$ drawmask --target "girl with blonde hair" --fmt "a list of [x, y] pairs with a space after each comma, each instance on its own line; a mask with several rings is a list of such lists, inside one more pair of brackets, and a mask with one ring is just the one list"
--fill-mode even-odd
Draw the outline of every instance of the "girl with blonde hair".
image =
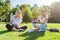
[[26, 26], [23, 26], [23, 28], [21, 26], [22, 19], [23, 17], [22, 18], [22, 14], [21, 10], [16, 10], [15, 15], [13, 15], [10, 19], [10, 24], [7, 24], [6, 27], [8, 30], [17, 30], [17, 29], [21, 30], [22, 29], [23, 30], [24, 27], [26, 29], [28, 28]]

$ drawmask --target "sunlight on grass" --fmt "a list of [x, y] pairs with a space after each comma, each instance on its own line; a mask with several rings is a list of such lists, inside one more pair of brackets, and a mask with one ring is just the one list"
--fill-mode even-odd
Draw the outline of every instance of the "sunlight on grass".
[[[43, 32], [39, 32], [27, 33], [27, 31], [21, 32], [11, 32], [7, 31], [5, 27], [5, 23], [0, 23], [0, 40], [60, 40], [60, 33], [55, 32], [57, 33], [53, 32], [46, 31], [45, 33]], [[48, 26], [48, 28], [58, 28], [60, 31], [60, 24], [58, 23], [49, 23]], [[27, 28], [32, 28], [33, 27], [31, 23], [26, 23], [28, 24], [24, 23], [21, 25], [25, 25], [29, 27]]]

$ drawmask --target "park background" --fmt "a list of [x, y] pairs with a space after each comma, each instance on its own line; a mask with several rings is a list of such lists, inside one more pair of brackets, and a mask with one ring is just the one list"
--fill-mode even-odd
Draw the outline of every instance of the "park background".
[[[51, 1], [48, 1], [48, 0], [45, 1], [45, 0], [42, 0], [42, 1], [41, 0], [38, 0], [39, 1], [35, 0], [33, 1], [33, 0], [28, 0], [28, 1], [27, 0], [0, 0], [0, 21], [2, 21], [2, 22], [8, 22], [11, 14], [13, 13], [13, 14], [15, 14], [15, 12], [18, 9], [22, 10], [22, 14], [23, 14], [23, 22], [30, 22], [32, 18], [37, 18], [39, 15], [40, 10], [45, 10], [50, 17], [49, 19], [49, 21], [47, 21], [51, 23], [52, 22], [52, 23], [60, 23], [60, 2], [58, 0], [56, 1], [57, 0], [53, 1], [51, 0]], [[41, 1], [41, 2], [40, 1]], [[57, 2], [58, 1], [58, 2]], [[19, 2], [20, 2], [20, 3]], [[50, 3], [49, 2], [50, 2]], [[18, 3], [19, 3], [19, 4]], [[40, 5], [39, 5], [40, 4]], [[7, 18], [8, 18], [8, 19]], [[53, 21], [54, 20], [54, 21]]]
[[6, 30], [5, 26], [8, 21], [9, 23], [10, 17], [13, 13], [14, 16], [16, 10], [20, 10], [19, 9], [22, 11], [23, 17], [23, 21], [22, 25], [25, 25], [29, 27], [29, 28], [33, 28], [32, 24], [31, 23], [31, 19], [33, 18], [37, 18], [39, 15], [41, 10], [45, 10], [46, 12], [49, 16], [50, 17], [48, 21], [49, 23], [48, 24], [48, 28], [56, 28], [60, 30], [60, 0], [0, 0], [0, 40], [60, 40], [60, 33], [48, 32], [50, 31], [45, 32], [45, 34], [44, 34], [40, 32], [34, 32], [30, 34], [27, 33], [27, 31], [23, 32], [11, 32], [7, 31], [7, 28]]

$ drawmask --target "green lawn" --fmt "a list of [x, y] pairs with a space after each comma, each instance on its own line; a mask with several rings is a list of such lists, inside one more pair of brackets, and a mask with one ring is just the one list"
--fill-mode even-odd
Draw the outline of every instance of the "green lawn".
[[[4, 23], [0, 23], [0, 40], [60, 40], [60, 33], [55, 32], [51, 32], [47, 31], [45, 33], [43, 32], [39, 32], [27, 33], [27, 31], [21, 32], [8, 32], [5, 27], [6, 24]], [[48, 26], [48, 28], [56, 28], [60, 30], [60, 24], [56, 23], [55, 24], [53, 23], [49, 23]], [[24, 24], [22, 25], [26, 25], [30, 28], [32, 28], [33, 27], [31, 23], [26, 23], [28, 24]]]

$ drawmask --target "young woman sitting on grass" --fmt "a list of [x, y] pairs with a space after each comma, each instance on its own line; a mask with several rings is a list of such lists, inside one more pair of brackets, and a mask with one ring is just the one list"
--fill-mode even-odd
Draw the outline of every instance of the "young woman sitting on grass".
[[38, 18], [40, 24], [40, 28], [39, 31], [46, 31], [47, 29], [47, 25], [49, 17], [44, 10], [42, 10], [40, 16]]
[[[33, 20], [32, 21], [34, 28], [28, 31], [28, 32], [32, 32], [36, 30], [41, 31], [46, 31], [47, 29], [47, 22], [49, 17], [48, 16], [44, 10], [42, 10], [38, 18]], [[39, 24], [36, 23], [39, 22]], [[34, 22], [34, 20], [35, 20], [35, 21]]]
[[25, 26], [21, 26], [22, 19], [23, 17], [22, 18], [22, 14], [21, 10], [16, 10], [15, 15], [13, 15], [10, 19], [10, 23], [6, 25], [6, 27], [9, 31], [16, 30], [21, 31], [27, 29], [27, 27]]

